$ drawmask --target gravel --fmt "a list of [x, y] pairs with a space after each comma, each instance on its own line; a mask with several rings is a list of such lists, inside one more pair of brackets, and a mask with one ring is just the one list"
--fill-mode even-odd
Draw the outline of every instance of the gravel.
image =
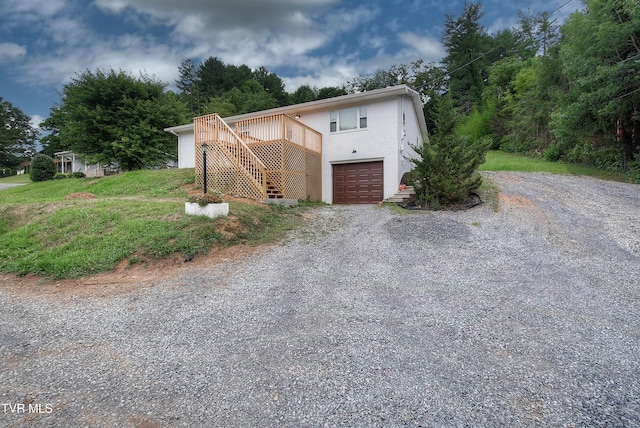
[[108, 296], [23, 293], [11, 286], [0, 287], [0, 426], [127, 426], [131, 427], [184, 426], [640, 426], [640, 186], [581, 177], [517, 173], [485, 173], [501, 190], [498, 211], [487, 204], [462, 212], [407, 212], [374, 206], [328, 206], [314, 209], [307, 226], [291, 234], [287, 241], [226, 262], [181, 271], [176, 275]]

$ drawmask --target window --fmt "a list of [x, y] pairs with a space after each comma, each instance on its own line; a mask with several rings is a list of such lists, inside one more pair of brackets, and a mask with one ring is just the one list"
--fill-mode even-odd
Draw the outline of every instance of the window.
[[367, 107], [353, 107], [351, 108], [344, 109], [337, 111], [330, 111], [330, 132], [344, 131], [367, 128]]
[[345, 109], [339, 111], [339, 127], [340, 131], [356, 129], [357, 125], [357, 108], [349, 108]]
[[364, 107], [360, 107], [360, 121], [359, 126], [362, 130], [362, 128], [367, 128], [367, 108], [365, 105]]

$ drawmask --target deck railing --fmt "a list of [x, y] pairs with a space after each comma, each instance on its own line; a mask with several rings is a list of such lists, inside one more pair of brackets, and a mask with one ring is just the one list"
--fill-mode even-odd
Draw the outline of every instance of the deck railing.
[[322, 150], [322, 135], [317, 131], [303, 124], [290, 116], [283, 114], [273, 115], [239, 121], [235, 123], [235, 127], [236, 133], [244, 139], [248, 144], [277, 141], [287, 141], [303, 147], [315, 153], [321, 154]]

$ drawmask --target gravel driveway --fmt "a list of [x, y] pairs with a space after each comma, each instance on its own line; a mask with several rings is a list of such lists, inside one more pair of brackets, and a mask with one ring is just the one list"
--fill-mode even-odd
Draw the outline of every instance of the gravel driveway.
[[0, 426], [128, 426], [132, 427], [187, 426], [640, 426], [640, 186], [586, 178], [517, 173], [486, 173], [500, 187], [500, 209], [495, 212], [488, 204], [463, 212], [405, 212], [372, 206], [328, 206], [315, 209], [307, 227], [293, 233], [288, 241], [227, 262], [182, 271], [176, 277], [141, 283], [135, 290], [106, 296], [29, 294], [7, 285], [0, 287], [0, 400], [4, 405]]

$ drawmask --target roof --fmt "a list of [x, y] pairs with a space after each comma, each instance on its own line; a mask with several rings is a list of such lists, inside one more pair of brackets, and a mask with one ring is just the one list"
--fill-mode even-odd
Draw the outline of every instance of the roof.
[[[399, 85], [390, 87], [325, 99], [281, 107], [228, 117], [222, 119], [228, 124], [233, 124], [238, 121], [256, 118], [268, 115], [287, 114], [292, 115], [298, 115], [305, 112], [331, 109], [362, 102], [406, 95], [410, 97], [417, 115], [418, 122], [423, 138], [427, 138], [427, 131], [426, 122], [422, 110], [422, 101], [419, 93], [405, 85]], [[183, 132], [189, 132], [193, 131], [193, 123], [166, 128], [165, 131], [178, 135]]]

